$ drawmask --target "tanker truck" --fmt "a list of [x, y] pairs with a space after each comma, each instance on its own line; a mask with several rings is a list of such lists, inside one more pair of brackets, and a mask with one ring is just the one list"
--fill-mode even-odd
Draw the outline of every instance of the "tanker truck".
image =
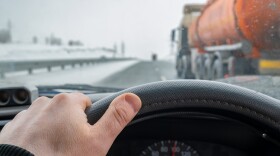
[[280, 0], [209, 0], [205, 5], [197, 4], [189, 4], [184, 7], [184, 16], [179, 27], [173, 30], [171, 35], [172, 44], [176, 46], [176, 68], [178, 77], [187, 79], [191, 78], [212, 80], [237, 75], [265, 74], [273, 75], [280, 74]]

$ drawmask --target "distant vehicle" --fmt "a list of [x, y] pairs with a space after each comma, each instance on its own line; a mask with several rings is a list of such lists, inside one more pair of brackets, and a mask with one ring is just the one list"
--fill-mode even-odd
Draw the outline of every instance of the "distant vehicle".
[[10, 21], [8, 21], [7, 26], [8, 27], [4, 29], [0, 29], [0, 43], [11, 43], [12, 39], [12, 35], [11, 30], [12, 25]]
[[280, 1], [272, 1], [265, 3], [260, 3], [260, 1], [250, 0], [209, 0], [206, 5], [191, 4], [184, 7], [184, 17], [179, 27], [172, 31], [172, 42], [177, 45], [177, 56], [176, 65], [177, 73], [180, 78], [213, 79], [218, 79], [227, 76], [255, 74], [269, 74], [271, 75], [280, 74], [280, 36], [279, 29], [280, 9], [276, 6], [280, 6]]
[[157, 54], [152, 54], [152, 61], [157, 61]]
[[105, 60], [107, 59], [107, 57], [103, 55], [100, 57], [100, 59]]

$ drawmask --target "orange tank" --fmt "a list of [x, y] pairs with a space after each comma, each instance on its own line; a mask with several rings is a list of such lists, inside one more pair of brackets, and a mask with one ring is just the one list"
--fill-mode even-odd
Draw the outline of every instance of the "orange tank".
[[189, 29], [189, 37], [190, 45], [197, 48], [202, 49], [206, 46], [223, 45], [228, 44], [237, 43], [244, 39], [250, 42], [253, 46], [254, 52], [266, 50], [280, 50], [280, 0], [209, 0], [208, 3], [203, 10], [202, 13], [197, 20], [193, 22]]

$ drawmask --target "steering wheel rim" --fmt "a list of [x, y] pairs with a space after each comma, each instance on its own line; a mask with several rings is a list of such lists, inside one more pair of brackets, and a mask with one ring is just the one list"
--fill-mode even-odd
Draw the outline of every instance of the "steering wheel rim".
[[257, 125], [263, 128], [262, 130], [274, 136], [280, 136], [280, 101], [258, 92], [244, 88], [219, 82], [200, 80], [176, 80], [174, 81], [168, 81], [151, 83], [131, 88], [129, 88], [100, 100], [96, 102], [88, 109], [86, 111], [89, 123], [93, 124], [98, 121], [105, 112], [113, 99], [124, 93], [133, 93], [139, 96], [142, 101], [142, 107], [136, 118], [143, 117], [147, 114], [162, 111], [166, 111], [174, 109], [180, 109], [186, 111], [195, 110], [199, 112], [210, 112], [215, 115], [223, 116], [226, 118], [231, 118], [243, 122], [248, 122], [255, 126]]

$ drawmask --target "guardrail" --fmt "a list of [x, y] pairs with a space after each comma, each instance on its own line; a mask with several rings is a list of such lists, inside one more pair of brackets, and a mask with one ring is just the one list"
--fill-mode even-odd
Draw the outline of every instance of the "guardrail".
[[29, 74], [32, 74], [34, 69], [42, 69], [46, 68], [50, 73], [53, 67], [61, 67], [62, 70], [64, 70], [66, 65], [67, 66], [71, 65], [73, 68], [78, 65], [81, 66], [99, 63], [111, 62], [116, 61], [120, 61], [131, 60], [134, 58], [90, 58], [88, 59], [66, 59], [46, 60], [33, 60], [13, 61], [1, 61], [0, 64], [0, 79], [1, 77], [5, 77], [5, 73], [21, 71], [25, 71], [27, 70]]

